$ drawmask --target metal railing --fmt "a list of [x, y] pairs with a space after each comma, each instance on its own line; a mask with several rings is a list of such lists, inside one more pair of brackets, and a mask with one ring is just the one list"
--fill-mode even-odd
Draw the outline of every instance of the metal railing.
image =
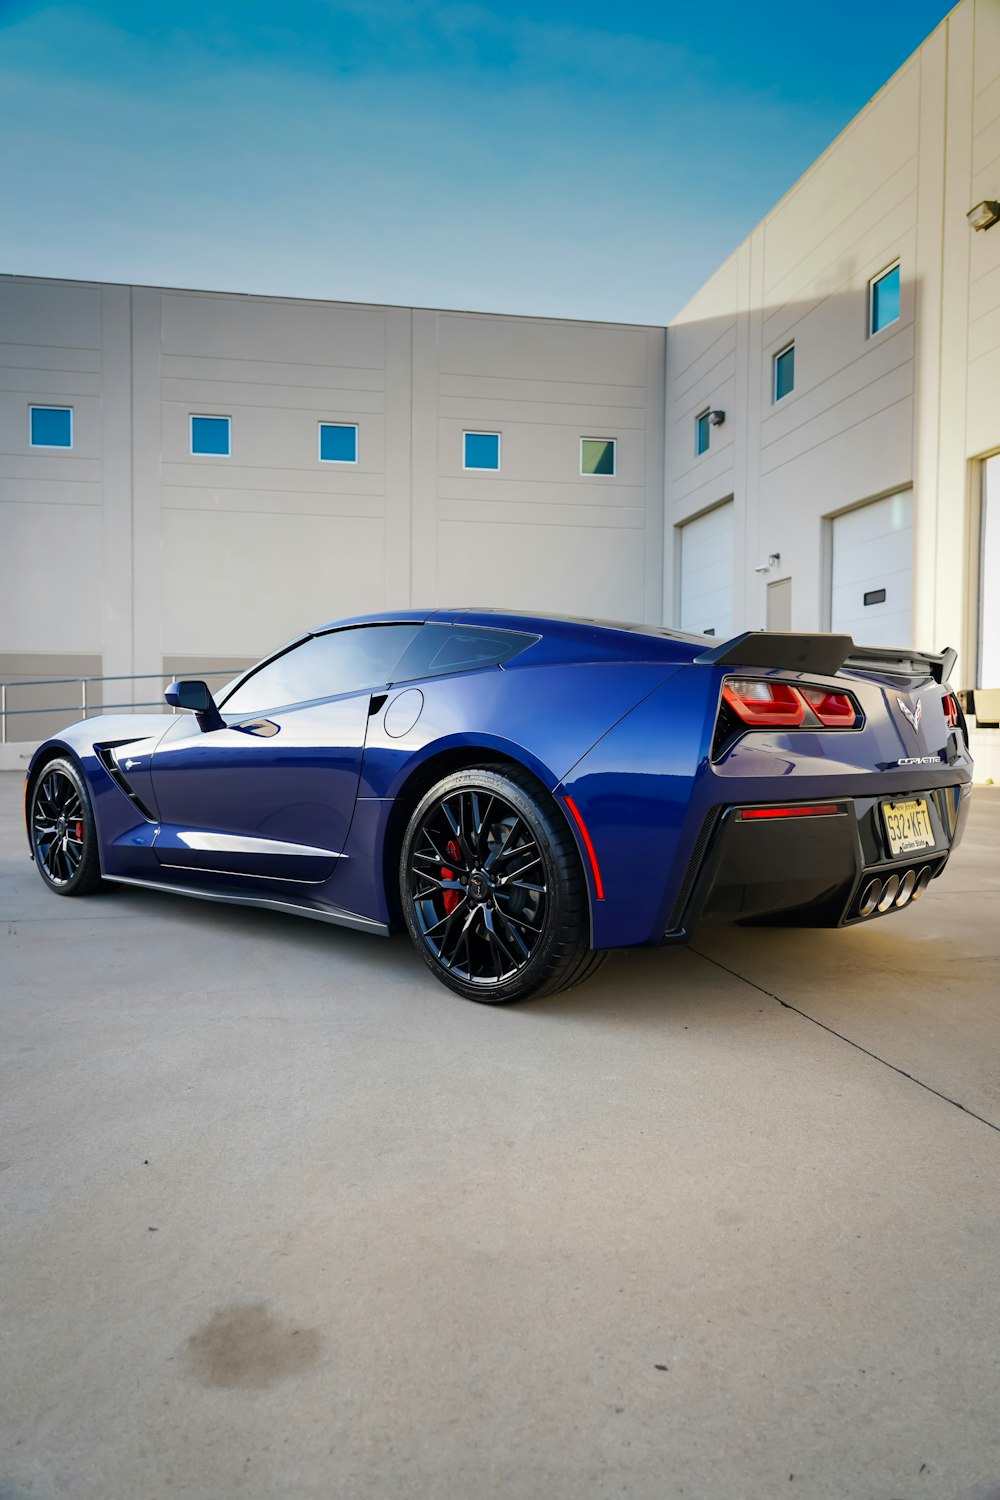
[[[176, 673], [127, 674], [114, 676], [84, 676], [30, 680], [15, 680], [0, 682], [0, 744], [9, 744], [8, 719], [29, 715], [64, 714], [77, 714], [86, 720], [90, 712], [133, 711], [138, 709], [157, 708], [165, 712], [176, 712], [166, 704], [161, 696], [153, 700], [132, 700], [120, 703], [88, 702], [88, 685], [111, 683], [156, 681], [164, 684], [175, 680]], [[46, 703], [37, 707], [8, 709], [8, 692], [28, 688], [60, 687], [76, 683], [79, 691], [74, 704]], [[208, 670], [196, 669], [199, 680], [215, 678], [229, 679], [239, 674], [242, 668], [234, 668]]]

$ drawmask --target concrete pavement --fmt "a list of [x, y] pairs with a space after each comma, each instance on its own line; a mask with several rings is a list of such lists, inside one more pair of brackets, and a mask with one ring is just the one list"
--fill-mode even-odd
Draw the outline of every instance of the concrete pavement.
[[386, 942], [278, 916], [122, 889], [79, 902], [49, 896], [28, 861], [20, 827], [20, 777], [5, 774], [0, 791], [0, 1500], [227, 1500], [511, 1497], [730, 1500], [998, 1500], [1000, 1481], [1000, 791], [977, 790], [966, 844], [920, 906], [850, 933], [706, 929], [692, 949], [615, 954], [594, 981], [564, 997], [500, 1010], [467, 1004], [434, 983], [403, 938]]

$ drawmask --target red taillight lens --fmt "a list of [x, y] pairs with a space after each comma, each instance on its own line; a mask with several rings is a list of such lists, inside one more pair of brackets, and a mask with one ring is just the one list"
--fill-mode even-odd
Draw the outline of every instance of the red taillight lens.
[[799, 690], [813, 712], [825, 727], [852, 727], [856, 721], [856, 710], [849, 695], [818, 688], [803, 688]]
[[948, 693], [943, 700], [943, 706], [947, 725], [951, 729], [958, 729], [960, 722], [960, 712], [957, 700], [952, 693]]
[[745, 808], [740, 811], [739, 818], [743, 821], [775, 820], [796, 817], [805, 817], [831, 815], [841, 812], [842, 808], [836, 804], [819, 804], [811, 805], [795, 804], [786, 806], [765, 808]]
[[745, 724], [757, 727], [794, 727], [802, 724], [805, 715], [805, 705], [798, 692], [791, 686], [780, 682], [728, 679], [722, 687], [723, 699]]

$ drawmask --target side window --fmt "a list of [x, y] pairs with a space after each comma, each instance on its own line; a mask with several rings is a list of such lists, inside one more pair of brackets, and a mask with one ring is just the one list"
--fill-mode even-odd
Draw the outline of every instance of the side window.
[[869, 335], [873, 336], [900, 318], [900, 265], [897, 263], [873, 279], [869, 284]]
[[795, 386], [795, 346], [793, 342], [773, 356], [773, 389], [772, 398], [774, 402], [778, 402], [793, 391]]
[[581, 441], [581, 454], [580, 471], [582, 476], [593, 475], [615, 476], [616, 470], [616, 439], [594, 438], [583, 437]]
[[30, 405], [29, 411], [30, 445], [33, 447], [69, 449], [73, 447], [73, 409], [69, 407], [61, 407]]
[[463, 435], [463, 468], [467, 470], [477, 470], [498, 471], [501, 466], [500, 456], [501, 434], [495, 433], [465, 431]]
[[431, 624], [425, 624], [392, 674], [391, 681], [398, 682], [495, 666], [511, 659], [536, 641], [538, 636], [486, 628]]
[[227, 416], [191, 415], [190, 420], [190, 450], [192, 455], [211, 456], [231, 456], [231, 418]]
[[226, 715], [244, 717], [301, 702], [382, 686], [390, 680], [393, 667], [421, 628], [416, 623], [349, 627], [310, 638], [251, 672], [220, 705]]

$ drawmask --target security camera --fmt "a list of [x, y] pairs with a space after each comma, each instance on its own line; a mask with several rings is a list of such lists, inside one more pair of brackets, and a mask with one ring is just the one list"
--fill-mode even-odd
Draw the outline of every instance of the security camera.
[[763, 574], [780, 565], [781, 559], [781, 553], [777, 553], [770, 554], [766, 563], [754, 567], [754, 573]]

